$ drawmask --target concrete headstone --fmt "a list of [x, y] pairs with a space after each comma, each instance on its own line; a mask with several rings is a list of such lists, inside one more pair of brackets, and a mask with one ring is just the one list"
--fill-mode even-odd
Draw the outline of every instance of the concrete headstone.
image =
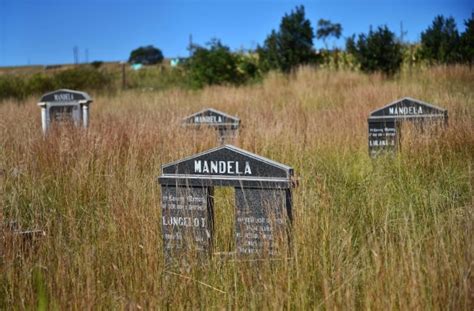
[[162, 229], [166, 258], [179, 259], [184, 250], [188, 253], [212, 254], [212, 240], [214, 227], [221, 224], [215, 224], [213, 215], [214, 205], [213, 195], [215, 186], [229, 186], [235, 188], [235, 227], [236, 253], [241, 256], [259, 257], [285, 255], [289, 246], [289, 231], [292, 218], [291, 207], [292, 203], [291, 196], [293, 169], [289, 167], [230, 145], [224, 145], [163, 166], [159, 181], [162, 191]]
[[88, 127], [89, 121], [89, 106], [92, 102], [91, 96], [84, 92], [65, 89], [61, 89], [43, 95], [38, 104], [41, 108], [42, 129], [45, 134], [52, 123], [59, 123], [70, 122], [77, 126]]
[[225, 113], [211, 108], [208, 108], [201, 111], [191, 115], [183, 119], [183, 124], [184, 126], [198, 129], [204, 127], [209, 127], [213, 128], [218, 132], [219, 138], [219, 142], [222, 144], [231, 140], [237, 136], [240, 125], [240, 119], [234, 116], [231, 116]]
[[400, 138], [400, 127], [401, 123], [407, 121], [416, 122], [422, 125], [427, 122], [447, 122], [448, 115], [447, 110], [412, 98], [406, 97], [393, 102], [388, 105], [374, 111], [370, 115], [368, 119], [368, 144], [370, 156], [375, 157], [381, 152], [393, 152], [397, 150]]

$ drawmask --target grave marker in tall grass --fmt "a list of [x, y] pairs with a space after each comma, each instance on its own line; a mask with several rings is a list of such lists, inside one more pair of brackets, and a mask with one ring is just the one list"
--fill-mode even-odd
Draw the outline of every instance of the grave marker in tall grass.
[[61, 89], [43, 95], [38, 104], [41, 108], [42, 129], [45, 134], [49, 127], [54, 123], [66, 123], [70, 122], [77, 126], [81, 125], [85, 128], [87, 128], [89, 123], [89, 106], [92, 102], [92, 98], [88, 94], [84, 92], [65, 89]]
[[398, 148], [401, 136], [400, 126], [402, 122], [409, 121], [417, 125], [417, 130], [422, 132], [425, 124], [430, 123], [440, 123], [440, 121], [447, 122], [448, 115], [447, 110], [409, 97], [405, 97], [372, 112], [368, 119], [368, 139], [369, 153], [371, 157], [375, 157], [382, 151], [395, 152]]
[[222, 144], [231, 140], [237, 136], [240, 125], [240, 119], [234, 116], [231, 116], [223, 112], [216, 110], [212, 108], [208, 108], [193, 114], [183, 119], [183, 123], [185, 126], [194, 128], [198, 129], [204, 127], [209, 127], [213, 128], [218, 132], [219, 138], [219, 142]]
[[162, 191], [162, 226], [165, 254], [167, 260], [180, 258], [190, 253], [200, 258], [212, 255], [212, 242], [214, 227], [220, 225], [214, 223], [214, 187], [219, 186], [235, 187], [235, 224], [236, 254], [242, 257], [259, 257], [283, 255], [288, 249], [289, 238], [288, 233], [291, 216], [291, 193], [293, 169], [287, 166], [229, 145], [225, 145], [162, 166], [162, 174], [159, 178]]

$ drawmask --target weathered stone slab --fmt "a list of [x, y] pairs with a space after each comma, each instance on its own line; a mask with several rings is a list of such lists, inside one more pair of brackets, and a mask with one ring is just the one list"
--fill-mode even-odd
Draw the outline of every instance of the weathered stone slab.
[[368, 133], [369, 141], [369, 146], [370, 156], [374, 157], [381, 152], [387, 151], [392, 152], [396, 150], [398, 143], [398, 137], [397, 133], [398, 131], [395, 121], [386, 121], [384, 122], [369, 122], [369, 135]]
[[210, 255], [212, 239], [213, 213], [211, 190], [210, 188], [186, 187], [162, 186], [162, 213], [161, 217], [162, 223], [163, 243], [166, 258], [178, 258], [186, 255], [198, 257], [206, 257]]
[[79, 106], [50, 106], [48, 110], [49, 112], [49, 123], [58, 123], [71, 122], [76, 125], [80, 124], [82, 116], [81, 115], [82, 112]]
[[236, 188], [236, 218], [235, 225], [236, 251], [239, 256], [264, 257], [269, 256], [285, 256], [288, 254], [289, 242], [289, 237], [288, 233], [291, 219], [291, 196], [289, 190], [285, 189], [264, 189]]

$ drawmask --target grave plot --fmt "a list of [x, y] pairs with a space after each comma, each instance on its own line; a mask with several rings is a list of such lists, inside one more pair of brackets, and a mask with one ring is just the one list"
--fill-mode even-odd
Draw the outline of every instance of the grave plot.
[[420, 126], [416, 127], [421, 131], [423, 130], [423, 125], [429, 123], [439, 123], [443, 124], [447, 122], [448, 116], [447, 110], [412, 98], [407, 97], [398, 100], [372, 112], [368, 119], [368, 139], [369, 155], [374, 158], [379, 154], [385, 152], [396, 152], [399, 146], [401, 135], [401, 123], [407, 121], [415, 123]]
[[262, 258], [272, 256], [288, 256], [290, 237], [289, 233], [292, 216], [292, 204], [291, 195], [293, 168], [251, 153], [230, 145], [226, 145], [162, 166], [162, 174], [158, 179], [161, 186], [162, 200], [161, 204], [162, 220], [162, 228], [165, 256], [168, 261], [178, 260], [190, 254], [199, 258], [207, 258], [213, 254], [213, 241], [214, 229], [222, 224], [214, 223], [214, 211], [220, 207], [214, 205], [214, 187], [233, 187], [235, 195], [235, 254], [240, 257]]
[[231, 141], [238, 135], [238, 131], [240, 127], [240, 119], [234, 116], [231, 116], [225, 113], [211, 108], [208, 108], [201, 111], [191, 115], [183, 119], [183, 125], [190, 128], [199, 129], [203, 127], [209, 127], [213, 128], [217, 131], [220, 145]]
[[41, 116], [43, 133], [46, 133], [52, 124], [72, 123], [76, 126], [82, 126], [87, 129], [89, 122], [89, 106], [92, 102], [91, 96], [84, 92], [65, 89], [61, 89], [43, 95], [38, 104], [41, 108]]

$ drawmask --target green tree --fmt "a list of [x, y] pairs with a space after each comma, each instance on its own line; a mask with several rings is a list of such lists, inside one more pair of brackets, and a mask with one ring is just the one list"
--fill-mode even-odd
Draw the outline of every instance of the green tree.
[[265, 40], [263, 46], [259, 46], [257, 50], [260, 60], [261, 68], [266, 71], [272, 69], [277, 69], [285, 72], [289, 72], [294, 68], [300, 65], [307, 64], [313, 62], [315, 58], [315, 54], [313, 50], [313, 43], [314, 33], [310, 21], [305, 16], [304, 6], [298, 6], [289, 14], [285, 14], [281, 21], [278, 31], [272, 30], [271, 34]]
[[446, 18], [440, 15], [435, 17], [431, 26], [421, 34], [421, 54], [423, 58], [433, 63], [443, 63], [445, 64], [458, 62], [460, 59], [459, 46], [460, 40], [459, 35], [454, 18], [450, 17]]
[[360, 34], [357, 41], [355, 40], [355, 36], [349, 37], [346, 43], [346, 48], [349, 53], [353, 54], [360, 64], [361, 69], [366, 72], [374, 72], [379, 71], [387, 75], [392, 75], [399, 70], [403, 60], [402, 47], [398, 42], [394, 33], [389, 30], [387, 26], [378, 27], [377, 31], [370, 30], [368, 35]]
[[207, 47], [195, 46], [191, 47], [192, 56], [186, 61], [185, 67], [187, 70], [191, 85], [194, 87], [202, 87], [206, 85], [221, 84], [240, 84], [245, 82], [245, 77], [242, 73], [242, 68], [239, 68], [239, 57], [230, 51], [229, 47], [222, 44], [220, 40], [214, 39], [207, 43]]
[[161, 50], [151, 45], [148, 46], [140, 47], [132, 51], [129, 58], [128, 62], [131, 63], [138, 63], [146, 65], [151, 65], [155, 64], [160, 63], [162, 62], [164, 58], [163, 54]]
[[461, 36], [461, 50], [462, 60], [467, 63], [471, 65], [474, 63], [474, 14], [473, 14], [470, 19], [465, 21], [465, 24], [466, 28], [464, 32]]
[[316, 38], [318, 39], [322, 39], [327, 50], [328, 48], [327, 42], [326, 40], [330, 37], [334, 37], [338, 39], [339, 39], [342, 33], [342, 28], [341, 24], [337, 23], [332, 23], [331, 21], [323, 19], [318, 20], [318, 26], [316, 34]]

